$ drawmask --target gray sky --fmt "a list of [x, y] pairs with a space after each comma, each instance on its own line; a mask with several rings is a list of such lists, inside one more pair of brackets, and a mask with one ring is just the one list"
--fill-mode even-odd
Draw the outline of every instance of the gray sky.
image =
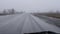
[[0, 10], [7, 9], [9, 9], [14, 8], [14, 9], [19, 11], [20, 10], [27, 10], [25, 11], [32, 10], [38, 10], [42, 11], [53, 10], [60, 10], [60, 0], [0, 0]]

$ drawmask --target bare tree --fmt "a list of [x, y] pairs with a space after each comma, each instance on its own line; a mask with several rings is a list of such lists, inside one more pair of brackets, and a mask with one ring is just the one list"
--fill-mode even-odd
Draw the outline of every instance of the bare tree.
[[14, 14], [15, 12], [15, 10], [14, 9], [10, 9], [8, 10], [9, 14]]
[[6, 10], [4, 8], [3, 13], [3, 14], [7, 14]]
[[60, 14], [60, 11], [58, 10], [55, 12], [58, 14]]
[[11, 9], [11, 13], [14, 14], [15, 12], [15, 10], [13, 9]]

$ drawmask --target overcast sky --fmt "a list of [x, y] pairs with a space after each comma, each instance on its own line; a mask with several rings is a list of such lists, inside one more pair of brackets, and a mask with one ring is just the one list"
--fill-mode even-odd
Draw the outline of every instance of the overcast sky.
[[53, 10], [60, 10], [60, 0], [0, 0], [0, 10], [7, 9], [9, 9], [14, 8], [14, 9], [19, 11], [20, 10], [27, 10], [25, 11], [30, 10], [38, 10], [42, 11]]

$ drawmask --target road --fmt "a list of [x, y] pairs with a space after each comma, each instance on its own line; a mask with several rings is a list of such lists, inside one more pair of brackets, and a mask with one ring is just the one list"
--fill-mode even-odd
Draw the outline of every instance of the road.
[[45, 23], [47, 22], [43, 20], [45, 19], [39, 19], [39, 18], [34, 16], [31, 14], [14, 14], [16, 15], [12, 15], [0, 16], [0, 34], [21, 34], [28, 33], [37, 32], [48, 31], [52, 31], [58, 33], [60, 33], [60, 28], [55, 25], [47, 23]]

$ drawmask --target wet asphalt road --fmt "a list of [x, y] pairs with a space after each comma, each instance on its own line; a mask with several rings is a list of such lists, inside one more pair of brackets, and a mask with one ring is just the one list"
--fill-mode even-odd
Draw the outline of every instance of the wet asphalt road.
[[[46, 22], [45, 20], [47, 19], [39, 19], [39, 18], [34, 16], [31, 14], [15, 14], [17, 15], [12, 15], [0, 16], [0, 34], [19, 34], [30, 33], [35, 32], [48, 31], [52, 31], [58, 33], [60, 33], [60, 28], [55, 25], [47, 23]], [[43, 18], [43, 17], [42, 16], [42, 18]]]

